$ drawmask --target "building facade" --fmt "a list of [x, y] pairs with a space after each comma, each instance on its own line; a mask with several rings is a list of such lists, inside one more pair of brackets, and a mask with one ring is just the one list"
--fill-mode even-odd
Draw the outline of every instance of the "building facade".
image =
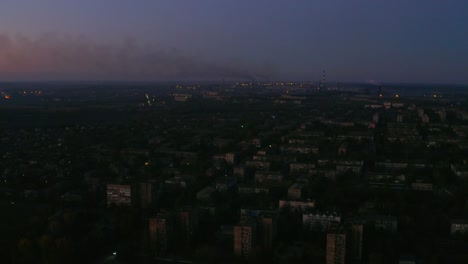
[[109, 207], [113, 205], [120, 206], [130, 206], [131, 204], [131, 187], [132, 186], [128, 185], [107, 184], [107, 206]]
[[158, 255], [165, 255], [168, 251], [171, 245], [173, 234], [172, 215], [168, 213], [159, 213], [154, 217], [149, 218], [149, 229], [150, 245], [151, 251]]
[[255, 237], [255, 224], [251, 222], [241, 222], [240, 224], [234, 227], [234, 254], [239, 257], [248, 258], [250, 257], [254, 249]]
[[288, 198], [293, 199], [301, 199], [302, 197], [303, 190], [306, 185], [303, 183], [293, 183], [288, 189]]
[[304, 212], [303, 215], [303, 226], [305, 229], [312, 230], [317, 229], [323, 231], [325, 231], [329, 229], [332, 224], [338, 224], [342, 221], [340, 215], [335, 212], [325, 212], [327, 213], [308, 211], [310, 212]]
[[460, 234], [464, 235], [468, 234], [468, 221], [466, 220], [454, 220], [452, 221], [451, 222], [451, 234], [453, 235]]
[[339, 227], [334, 227], [328, 232], [327, 237], [326, 260], [326, 264], [344, 264], [346, 256], [346, 234], [343, 228]]

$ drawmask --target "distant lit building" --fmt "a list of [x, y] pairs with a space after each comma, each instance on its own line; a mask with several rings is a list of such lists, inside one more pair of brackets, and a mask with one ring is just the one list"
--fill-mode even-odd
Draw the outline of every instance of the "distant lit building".
[[306, 184], [297, 182], [295, 183], [293, 183], [288, 189], [288, 198], [293, 199], [301, 199], [302, 197], [303, 189], [305, 188]]
[[149, 182], [142, 182], [144, 183], [139, 183], [140, 201], [140, 207], [143, 208], [147, 208], [151, 207], [153, 198], [152, 194], [153, 188], [153, 184]]
[[339, 224], [341, 221], [341, 216], [335, 212], [325, 212], [313, 211], [309, 210], [305, 212], [304, 212], [302, 216], [303, 225], [304, 229], [312, 229], [310, 230], [318, 229], [322, 231], [325, 231], [329, 229], [332, 224]]
[[294, 210], [298, 210], [305, 211], [308, 209], [314, 208], [315, 206], [315, 201], [309, 200], [304, 201], [286, 200], [279, 200], [279, 208], [289, 208]]
[[353, 224], [351, 227], [351, 231], [350, 242], [351, 246], [350, 249], [351, 259], [357, 263], [361, 263], [362, 259], [363, 249], [363, 241], [364, 225], [362, 224]]
[[261, 139], [257, 138], [255, 138], [251, 140], [251, 144], [257, 147], [261, 147], [261, 143], [262, 143]]
[[379, 113], [376, 112], [376, 114], [375, 112], [372, 118], [373, 122], [377, 124], [379, 123]]
[[233, 153], [226, 153], [225, 158], [227, 164], [233, 165], [235, 162], [236, 155]]
[[395, 216], [381, 215], [361, 215], [363, 216], [358, 216], [350, 218], [348, 218], [347, 222], [351, 224], [362, 224], [372, 226], [376, 231], [383, 232], [395, 233], [397, 231], [398, 225], [398, 221], [396, 217]]
[[465, 235], [468, 234], [468, 221], [466, 220], [454, 220], [452, 221], [451, 222], [451, 233], [452, 235], [459, 234]]
[[280, 183], [282, 182], [284, 177], [281, 172], [277, 171], [259, 171], [255, 173], [255, 181], [256, 183], [271, 182], [275, 182]]
[[414, 190], [419, 191], [433, 191], [433, 185], [432, 183], [420, 182], [415, 182], [411, 184], [411, 188]]
[[233, 172], [234, 176], [241, 178], [241, 179], [244, 178], [245, 174], [245, 167], [243, 166], [237, 166], [233, 168]]
[[175, 101], [180, 102], [185, 102], [193, 97], [192, 96], [191, 94], [174, 94], [173, 97]]
[[374, 136], [372, 131], [371, 131], [365, 130], [367, 131], [350, 131], [346, 133], [342, 134], [340, 134], [337, 136], [338, 140], [344, 140], [361, 141], [372, 141], [374, 140]]
[[189, 208], [185, 209], [182, 209], [176, 212], [175, 217], [175, 225], [176, 229], [181, 235], [185, 243], [186, 243], [190, 242], [193, 237], [194, 233], [198, 226], [198, 212], [199, 211], [194, 208]]
[[346, 233], [342, 227], [333, 226], [329, 231], [327, 235], [326, 259], [326, 264], [344, 264], [346, 256]]
[[107, 206], [109, 207], [113, 205], [120, 206], [130, 206], [131, 204], [131, 187], [132, 186], [128, 185], [107, 184]]
[[446, 120], [447, 112], [444, 110], [441, 110], [437, 111], [438, 116], [439, 114], [440, 120], [441, 122], [445, 122]]
[[461, 178], [466, 179], [468, 178], [468, 163], [465, 159], [463, 162], [464, 163], [455, 164], [451, 164], [451, 169], [454, 174]]
[[261, 220], [261, 228], [262, 246], [263, 250], [268, 252], [268, 251], [272, 250], [274, 240], [276, 239], [277, 231], [277, 213], [275, 212], [271, 212], [267, 213], [262, 213]]
[[226, 161], [226, 156], [221, 154], [217, 155], [214, 155], [212, 158], [213, 161], [216, 166], [217, 167], [219, 168], [221, 164]]
[[239, 256], [248, 257], [254, 249], [263, 250], [263, 254], [272, 250], [274, 240], [276, 239], [277, 231], [277, 225], [278, 211], [268, 211], [253, 209], [241, 209], [240, 216], [241, 219], [239, 225], [234, 227], [234, 249], [235, 255]]
[[256, 223], [251, 220], [244, 220], [238, 225], [234, 226], [234, 255], [240, 257], [249, 258], [252, 254], [255, 247], [256, 239]]
[[150, 246], [151, 250], [157, 255], [165, 255], [168, 251], [171, 245], [173, 234], [172, 216], [170, 213], [160, 212], [156, 216], [149, 219], [149, 228]]
[[423, 116], [425, 113], [424, 109], [420, 108], [417, 109], [418, 115], [419, 117], [423, 117]]
[[336, 174], [340, 174], [345, 172], [349, 172], [351, 171], [357, 174], [361, 174], [363, 166], [363, 161], [341, 161], [337, 163], [336, 168]]
[[237, 182], [236, 178], [230, 177], [224, 177], [216, 180], [216, 184], [215, 186], [217, 191], [222, 192], [228, 191], [236, 186]]
[[314, 146], [308, 146], [301, 144], [290, 144], [282, 147], [283, 152], [287, 153], [296, 154], [318, 154], [319, 152], [319, 148]]
[[175, 177], [170, 178], [165, 181], [165, 187], [167, 187], [169, 189], [173, 189], [186, 188], [189, 183], [189, 181], [188, 177], [179, 176], [175, 176]]
[[422, 123], [429, 123], [430, 120], [428, 115], [426, 114], [424, 114], [421, 118]]
[[259, 195], [264, 195], [269, 193], [269, 189], [264, 187], [252, 185], [238, 185], [238, 191], [239, 195], [250, 195], [254, 194]]
[[257, 169], [269, 170], [271, 165], [272, 164], [268, 161], [254, 160], [250, 160], [245, 162], [247, 167], [251, 167]]
[[315, 164], [309, 163], [291, 163], [290, 166], [290, 172], [293, 173], [302, 172], [306, 172], [306, 173], [313, 169], [315, 169]]
[[397, 116], [397, 123], [402, 123], [403, 121], [403, 115], [400, 113], [398, 113]]
[[349, 144], [346, 142], [345, 142], [341, 144], [338, 149], [338, 155], [346, 155], [348, 152], [349, 148]]
[[214, 187], [209, 186], [205, 188], [196, 193], [197, 200], [202, 201], [207, 201], [211, 200], [211, 198], [213, 194], [216, 190]]

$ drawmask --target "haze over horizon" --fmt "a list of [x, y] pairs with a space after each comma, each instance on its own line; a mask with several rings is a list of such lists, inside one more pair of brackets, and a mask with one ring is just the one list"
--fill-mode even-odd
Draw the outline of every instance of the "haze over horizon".
[[0, 81], [21, 80], [211, 80], [232, 79], [247, 80], [254, 78], [261, 80], [319, 80], [323, 69], [327, 71], [327, 80], [332, 82], [405, 83], [435, 83], [468, 84], [468, 35], [465, 30], [468, 26], [468, 1], [446, 1], [429, 0], [424, 3], [400, 0], [388, 1], [381, 0], [341, 1], [320, 0], [316, 1], [299, 0], [294, 2], [277, 0], [199, 1], [179, 0], [130, 2], [121, 0], [84, 1], [34, 0], [5, 0], [0, 3]]

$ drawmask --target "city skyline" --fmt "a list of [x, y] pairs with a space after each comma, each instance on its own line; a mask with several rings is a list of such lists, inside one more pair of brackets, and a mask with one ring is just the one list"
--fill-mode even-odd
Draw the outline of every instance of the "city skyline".
[[468, 10], [468, 3], [461, 1], [427, 1], [423, 4], [404, 1], [313, 1], [297, 1], [293, 4], [282, 1], [210, 1], [140, 1], [136, 3], [121, 1], [31, 1], [7, 1], [0, 2], [0, 81], [57, 80], [145, 80], [157, 81], [180, 80], [310, 80], [319, 81], [324, 68], [327, 72], [327, 82], [399, 83], [439, 83], [468, 84], [468, 48], [468, 35], [464, 34], [468, 21], [465, 15]]

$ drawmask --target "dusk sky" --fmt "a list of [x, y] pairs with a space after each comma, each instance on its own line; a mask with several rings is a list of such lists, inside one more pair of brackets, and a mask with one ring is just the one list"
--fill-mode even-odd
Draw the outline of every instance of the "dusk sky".
[[320, 80], [322, 70], [326, 70], [328, 81], [436, 83], [468, 84], [468, 0], [462, 0], [269, 0], [79, 0], [0, 0], [0, 80], [195, 80], [248, 79], [252, 76], [260, 80]]

